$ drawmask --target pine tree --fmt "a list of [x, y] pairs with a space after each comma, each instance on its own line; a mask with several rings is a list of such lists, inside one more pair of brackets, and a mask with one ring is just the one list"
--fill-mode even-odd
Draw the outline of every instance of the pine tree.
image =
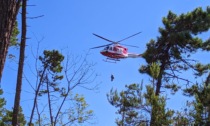
[[116, 90], [111, 89], [109, 94], [107, 94], [107, 97], [110, 104], [115, 107], [118, 108], [117, 113], [118, 114], [120, 115], [120, 118], [116, 119], [116, 124], [119, 126], [123, 126], [146, 125], [146, 118], [142, 113], [141, 115], [141, 110], [142, 112], [145, 110], [145, 106], [143, 105], [142, 86], [138, 84], [129, 84], [131, 85], [126, 85], [126, 90], [118, 93], [118, 91]]
[[[196, 36], [196, 35], [200, 34], [209, 30], [210, 26], [210, 10], [208, 6], [205, 12], [201, 8], [197, 8], [191, 12], [189, 12], [186, 14], [177, 15], [170, 11], [166, 17], [164, 17], [162, 21], [164, 26], [163, 28], [159, 28], [160, 36], [156, 40], [152, 39], [147, 45], [147, 49], [143, 55], [147, 63], [148, 64], [144, 65], [139, 69], [140, 73], [145, 73], [149, 75], [153, 78], [155, 78], [154, 85], [153, 87], [150, 92], [152, 92], [152, 89], [155, 91], [155, 95], [151, 98], [156, 101], [150, 103], [153, 106], [152, 111], [151, 124], [157, 124], [157, 119], [158, 120], [165, 120], [164, 116], [160, 116], [160, 118], [156, 119], [157, 112], [163, 108], [164, 104], [158, 104], [158, 99], [161, 100], [161, 88], [163, 87], [168, 88], [175, 92], [180, 88], [178, 84], [173, 81], [175, 79], [180, 80], [186, 84], [193, 83], [186, 78], [178, 76], [180, 73], [189, 69], [197, 70], [194, 65], [195, 61], [188, 58], [199, 49], [202, 48], [205, 50], [209, 50], [209, 40], [204, 41]], [[150, 69], [154, 63], [159, 64], [159, 69], [158, 76], [154, 76]], [[162, 115], [166, 112], [162, 111]]]
[[1, 0], [0, 3], [0, 22], [0, 81], [2, 76], [4, 66], [6, 59], [7, 54], [10, 43], [11, 37], [14, 30], [15, 25], [16, 21], [16, 17], [18, 13], [20, 6], [22, 0]]
[[170, 125], [172, 122], [172, 117], [174, 113], [174, 111], [166, 109], [166, 97], [159, 95], [155, 95], [154, 88], [157, 81], [158, 77], [160, 73], [160, 68], [159, 64], [153, 63], [152, 63], [149, 69], [149, 72], [152, 78], [151, 84], [146, 86], [147, 91], [144, 95], [146, 102], [147, 106], [151, 107], [150, 108], [150, 125], [153, 126]]
[[[30, 118], [29, 125], [33, 124], [32, 123], [33, 118], [36, 106], [37, 108], [38, 96], [40, 96], [44, 94], [48, 94], [48, 100], [51, 100], [49, 94], [51, 90], [49, 90], [49, 87], [52, 87], [53, 91], [57, 92], [60, 90], [57, 86], [56, 81], [59, 80], [60, 80], [64, 77], [59, 75], [58, 74], [62, 71], [63, 67], [62, 68], [61, 63], [64, 59], [64, 56], [57, 51], [58, 50], [54, 50], [50, 51], [46, 50], [43, 52], [44, 56], [40, 56], [39, 59], [42, 63], [44, 68], [37, 72], [39, 72], [39, 77], [40, 79], [35, 91], [35, 95], [32, 109]], [[51, 124], [53, 124], [51, 103], [49, 103], [49, 108]], [[49, 76], [52, 76], [52, 82], [49, 82]], [[46, 89], [41, 90], [42, 85], [43, 86], [48, 88]], [[48, 85], [43, 85], [46, 83]]]
[[167, 109], [166, 108], [166, 97], [159, 95], [155, 95], [154, 89], [157, 78], [159, 75], [160, 68], [158, 64], [154, 63], [150, 66], [150, 73], [152, 77], [151, 85], [150, 83], [146, 87], [146, 91], [144, 94], [142, 91], [142, 84], [141, 86], [137, 84], [126, 85], [126, 90], [118, 93], [118, 92], [119, 91], [111, 89], [109, 94], [107, 94], [108, 100], [112, 106], [118, 108], [117, 114], [119, 114], [121, 118], [116, 119], [116, 122], [118, 126], [126, 126], [141, 125], [139, 126], [148, 125], [150, 120], [150, 126], [156, 126], [169, 125], [173, 123], [173, 119], [172, 119], [174, 112], [174, 111]]
[[[35, 94], [31, 114], [29, 121], [29, 125], [38, 124], [39, 126], [46, 125], [50, 125], [54, 126], [59, 125], [67, 125], [80, 124], [84, 123], [88, 120], [91, 120], [93, 116], [93, 111], [87, 109], [88, 105], [85, 100], [84, 96], [78, 94], [74, 94], [72, 90], [76, 87], [87, 83], [91, 76], [89, 73], [91, 66], [88, 65], [85, 58], [83, 63], [74, 61], [70, 62], [67, 57], [65, 68], [62, 63], [64, 59], [64, 57], [59, 51], [55, 50], [49, 51], [51, 50], [45, 50], [41, 56], [38, 56], [42, 66], [38, 69], [37, 67], [38, 78], [37, 76], [37, 84], [35, 88]], [[39, 104], [40, 102], [47, 106], [43, 106]], [[62, 79], [67, 79], [67, 84], [66, 82]], [[77, 69], [74, 65], [79, 66]], [[67, 63], [73, 63], [70, 65]], [[67, 73], [71, 71], [71, 74]]]
[[[0, 97], [0, 120], [2, 120], [2, 119], [4, 116], [5, 110], [4, 106], [6, 105], [6, 100], [2, 97]], [[1, 88], [0, 90], [0, 96], [4, 95], [3, 94], [3, 90]], [[1, 125], [2, 121], [0, 121], [0, 123]]]
[[[182, 14], [178, 16], [170, 11], [167, 16], [163, 18], [163, 22], [164, 28], [159, 28], [159, 33], [160, 31], [161, 36], [156, 39], [158, 40], [151, 40], [147, 45], [147, 49], [143, 56], [148, 64], [143, 66], [139, 69], [141, 73], [145, 73], [150, 75], [149, 70], [150, 67], [153, 62], [160, 64], [160, 70], [156, 85], [155, 94], [159, 95], [161, 87], [164, 87], [163, 82], [170, 83], [170, 78], [175, 78], [189, 82], [186, 78], [179, 77], [177, 73], [188, 70], [189, 68], [193, 68], [192, 62], [189, 58], [192, 53], [196, 52], [196, 50], [202, 47], [202, 43], [203, 41], [195, 35], [208, 31], [210, 24], [210, 11], [208, 7], [206, 11], [201, 10], [203, 8], [198, 8], [186, 14]], [[208, 41], [205, 42], [208, 43]]]
[[[8, 110], [6, 110], [6, 113], [2, 119], [2, 124], [0, 125], [5, 126], [12, 126], [12, 120], [13, 112]], [[20, 106], [17, 118], [17, 125], [20, 126], [25, 126], [26, 124], [26, 122], [24, 114], [22, 113], [22, 109]]]
[[[2, 96], [0, 99], [0, 126], [11, 126], [12, 124], [12, 111], [8, 110], [5, 108], [6, 102], [6, 101]], [[18, 120], [18, 125], [21, 126], [25, 126], [26, 122], [24, 115], [22, 112], [22, 108], [20, 107], [19, 111]], [[0, 89], [0, 96], [3, 95], [3, 91], [4, 90]]]
[[193, 96], [195, 99], [192, 103], [193, 108], [190, 113], [190, 114], [193, 118], [195, 123], [195, 125], [203, 125], [207, 126], [210, 125], [210, 65], [205, 65], [197, 64], [196, 67], [198, 72], [196, 74], [197, 76], [201, 76], [206, 74], [207, 72], [207, 76], [206, 79], [202, 84], [198, 84], [198, 83], [192, 86], [191, 87], [184, 90], [185, 91], [185, 95], [189, 96]]

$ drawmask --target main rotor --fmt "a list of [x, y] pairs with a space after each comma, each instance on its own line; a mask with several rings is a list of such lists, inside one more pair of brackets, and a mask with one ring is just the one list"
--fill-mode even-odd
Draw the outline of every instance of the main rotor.
[[[139, 33], [136, 33], [121, 40], [117, 41], [113, 41], [103, 37], [94, 33], [92, 34], [95, 35], [97, 37], [98, 37], [109, 42], [111, 42], [111, 44], [108, 44], [104, 45], [91, 48], [92, 49], [99, 48], [107, 46], [114, 44], [119, 44], [119, 43], [128, 39], [137, 35], [141, 33], [142, 32], [137, 32]], [[139, 48], [138, 47], [138, 46], [129, 45], [125, 44], [120, 44], [123, 45], [133, 47]]]

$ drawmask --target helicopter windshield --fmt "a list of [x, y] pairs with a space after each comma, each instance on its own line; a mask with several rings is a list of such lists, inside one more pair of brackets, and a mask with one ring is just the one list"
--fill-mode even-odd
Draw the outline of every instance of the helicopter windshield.
[[104, 48], [104, 50], [108, 50], [110, 48], [108, 46]]

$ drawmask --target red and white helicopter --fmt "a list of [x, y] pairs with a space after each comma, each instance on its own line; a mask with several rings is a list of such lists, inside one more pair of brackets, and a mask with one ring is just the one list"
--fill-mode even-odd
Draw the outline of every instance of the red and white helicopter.
[[134, 47], [135, 47], [139, 48], [137, 46], [129, 45], [122, 44], [120, 45], [119, 43], [138, 34], [142, 33], [140, 32], [139, 32], [135, 34], [125, 38], [119, 41], [112, 41], [103, 37], [93, 33], [93, 35], [112, 43], [104, 45], [91, 48], [89, 49], [94, 49], [98, 48], [105, 47], [104, 49], [100, 51], [101, 54], [107, 57], [106, 61], [110, 60], [119, 61], [121, 60], [119, 59], [130, 58], [138, 58], [142, 56], [142, 54], [129, 53], [127, 48], [123, 46], [122, 45]]

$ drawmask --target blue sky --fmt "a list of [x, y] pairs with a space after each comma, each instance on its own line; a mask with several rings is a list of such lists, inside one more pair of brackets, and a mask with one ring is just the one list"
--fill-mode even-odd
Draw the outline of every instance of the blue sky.
[[[121, 43], [139, 46], [139, 48], [135, 48], [129, 47], [129, 52], [142, 53], [146, 50], [146, 44], [150, 39], [154, 39], [159, 35], [158, 28], [162, 26], [162, 17], [166, 16], [169, 10], [177, 14], [186, 13], [193, 10], [198, 7], [206, 8], [206, 6], [210, 4], [208, 0], [172, 0], [168, 1], [164, 0], [159, 1], [149, 0], [145, 1], [135, 0], [130, 1], [120, 0], [106, 0], [101, 1], [93, 0], [86, 1], [78, 0], [49, 1], [37, 0], [35, 1], [29, 1], [29, 5], [37, 5], [28, 7], [28, 17], [34, 17], [44, 15], [43, 17], [34, 19], [28, 19], [28, 37], [26, 55], [27, 55], [26, 64], [33, 64], [33, 62], [29, 59], [32, 58], [31, 52], [36, 50], [37, 44], [37, 40], [44, 38], [40, 46], [40, 50], [49, 49], [67, 50], [75, 55], [83, 55], [92, 47], [107, 44], [107, 42], [92, 35], [93, 32], [114, 41], [120, 40], [137, 32], [141, 31], [142, 33], [123, 42]], [[145, 75], [139, 74], [138, 70], [141, 65], [145, 63], [144, 59], [139, 58], [135, 59], [124, 59], [115, 64], [103, 62], [104, 57], [99, 53], [100, 49], [90, 50], [90, 54], [88, 58], [90, 62], [96, 62], [94, 69], [100, 75], [97, 79], [95, 83], [100, 83], [98, 91], [75, 90], [80, 94], [83, 94], [86, 98], [90, 106], [90, 109], [94, 110], [96, 118], [96, 126], [115, 126], [116, 109], [109, 104], [106, 97], [111, 88], [122, 90], [126, 84], [139, 83], [143, 80], [146, 85], [149, 81], [149, 77]], [[1, 85], [4, 90], [8, 108], [13, 107], [17, 69], [15, 63], [10, 60], [8, 60], [5, 67]], [[24, 112], [30, 111], [30, 103], [33, 96], [29, 95], [31, 91], [30, 86], [24, 82], [23, 87], [21, 105], [25, 106]], [[179, 109], [184, 105], [185, 98], [181, 98], [179, 93], [171, 98], [168, 104], [169, 107]], [[207, 53], [200, 53], [194, 56], [205, 62], [210, 62]], [[110, 78], [111, 73], [115, 76], [115, 80], [111, 83]], [[18, 50], [10, 49], [10, 53], [16, 53]], [[26, 72], [30, 71], [28, 67], [24, 67]], [[203, 35], [204, 39], [207, 39], [208, 35]], [[32, 74], [26, 74], [30, 76]]]

